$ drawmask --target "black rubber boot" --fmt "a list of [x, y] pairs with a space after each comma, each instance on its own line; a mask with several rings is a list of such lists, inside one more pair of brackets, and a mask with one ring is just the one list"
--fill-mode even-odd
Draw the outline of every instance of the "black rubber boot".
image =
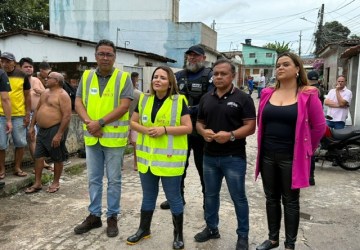
[[172, 215], [173, 222], [174, 226], [174, 234], [173, 249], [184, 249], [183, 232], [183, 213], [182, 213], [178, 215]]
[[153, 214], [153, 211], [145, 211], [141, 210], [140, 226], [139, 227], [136, 233], [127, 238], [127, 244], [132, 245], [137, 244], [141, 239], [145, 239], [150, 237], [151, 235], [150, 227]]

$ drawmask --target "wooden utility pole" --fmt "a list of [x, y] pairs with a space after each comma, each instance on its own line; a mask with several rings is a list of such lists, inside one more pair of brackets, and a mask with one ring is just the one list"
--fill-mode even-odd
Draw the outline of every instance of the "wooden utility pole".
[[317, 34], [315, 48], [316, 51], [315, 54], [322, 48], [323, 44], [323, 26], [324, 8], [324, 4], [322, 4], [321, 9], [319, 11], [318, 17], [319, 21]]
[[214, 19], [211, 25], [211, 29], [215, 30], [215, 27], [216, 23]]

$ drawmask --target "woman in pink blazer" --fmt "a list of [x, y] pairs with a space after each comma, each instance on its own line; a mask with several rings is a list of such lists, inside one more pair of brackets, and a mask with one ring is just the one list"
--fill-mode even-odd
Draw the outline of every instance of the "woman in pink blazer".
[[276, 60], [276, 72], [277, 84], [273, 87], [264, 89], [261, 96], [258, 113], [258, 152], [255, 177], [261, 174], [266, 200], [266, 208], [269, 234], [269, 238], [255, 249], [260, 250], [267, 250], [279, 246], [279, 234], [281, 222], [281, 198], [284, 207], [285, 241], [285, 249], [294, 249], [298, 230], [300, 209], [299, 202], [300, 188], [309, 187], [310, 165], [311, 157], [325, 132], [325, 120], [317, 89], [308, 85], [307, 76], [300, 58], [292, 53], [282, 53]]

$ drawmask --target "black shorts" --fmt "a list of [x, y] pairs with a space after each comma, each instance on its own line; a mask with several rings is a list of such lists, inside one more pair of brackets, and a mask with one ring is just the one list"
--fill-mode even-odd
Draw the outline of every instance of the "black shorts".
[[39, 128], [36, 139], [36, 145], [34, 155], [35, 158], [48, 157], [49, 157], [55, 162], [62, 162], [66, 160], [68, 152], [65, 144], [67, 136], [68, 130], [69, 129], [66, 129], [62, 137], [60, 144], [60, 146], [55, 148], [50, 146], [54, 137], [58, 131], [60, 124], [58, 124], [48, 128]]

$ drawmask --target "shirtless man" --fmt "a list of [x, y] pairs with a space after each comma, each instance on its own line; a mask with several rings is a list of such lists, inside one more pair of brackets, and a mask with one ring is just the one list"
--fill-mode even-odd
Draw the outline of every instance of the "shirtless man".
[[[40, 95], [45, 91], [45, 88], [41, 81], [37, 77], [33, 77], [34, 69], [34, 64], [32, 59], [28, 57], [23, 57], [25, 58], [21, 58], [19, 62], [21, 70], [22, 71], [28, 76], [31, 87], [30, 94], [31, 100], [31, 104], [30, 123], [35, 110], [36, 109], [40, 99]], [[34, 154], [35, 150], [36, 140], [31, 140], [31, 139], [28, 133], [27, 138], [27, 140], [29, 149], [31, 156], [35, 161]], [[44, 163], [44, 167], [47, 169], [52, 171], [53, 169], [50, 165], [45, 162]], [[35, 125], [35, 137], [37, 133], [37, 128]], [[33, 170], [33, 173], [35, 173], [35, 170]]]
[[45, 79], [46, 86], [47, 88], [41, 96], [29, 129], [29, 133], [32, 138], [35, 137], [34, 125], [37, 124], [39, 128], [36, 140], [36, 146], [34, 155], [35, 159], [35, 182], [32, 186], [25, 190], [25, 193], [32, 193], [40, 191], [42, 188], [41, 177], [44, 166], [43, 157], [50, 157], [54, 162], [54, 180], [47, 190], [50, 193], [54, 193], [58, 191], [60, 187], [60, 183], [59, 182], [63, 167], [63, 162], [65, 159], [67, 150], [65, 144], [66, 138], [71, 117], [71, 101], [69, 96], [65, 90], [61, 87], [64, 81], [64, 77], [59, 72], [51, 72]]

